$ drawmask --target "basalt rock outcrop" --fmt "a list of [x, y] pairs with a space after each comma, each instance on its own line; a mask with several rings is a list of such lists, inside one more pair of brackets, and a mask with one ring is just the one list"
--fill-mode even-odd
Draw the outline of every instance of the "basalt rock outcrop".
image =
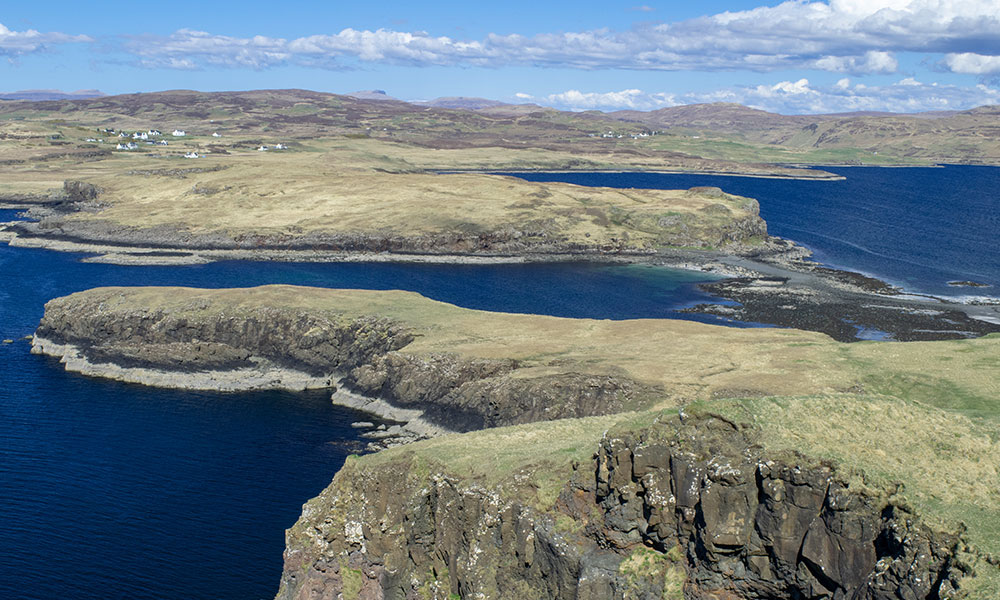
[[[69, 369], [142, 383], [215, 389], [294, 388], [307, 377], [311, 387], [337, 386], [402, 407], [422, 410], [426, 419], [448, 429], [462, 431], [559, 418], [606, 414], [622, 411], [636, 399], [658, 393], [656, 388], [618, 376], [600, 376], [569, 371], [528, 377], [516, 373], [521, 366], [516, 360], [475, 358], [448, 353], [413, 354], [403, 351], [414, 339], [413, 329], [404, 323], [376, 315], [344, 315], [332, 310], [305, 310], [263, 305], [246, 308], [227, 308], [226, 300], [212, 301], [196, 298], [179, 309], [133, 305], [121, 289], [101, 289], [49, 301], [34, 337], [33, 352], [61, 357]], [[290, 384], [283, 383], [281, 374], [290, 372], [303, 377], [284, 377]], [[249, 379], [249, 387], [226, 379]]]
[[957, 582], [967, 569], [956, 557], [959, 537], [933, 531], [886, 490], [855, 489], [835, 466], [792, 455], [771, 455], [756, 443], [754, 431], [713, 416], [671, 420], [620, 435], [606, 434], [591, 460], [577, 463], [560, 475], [568, 482], [554, 505], [543, 506], [532, 501], [530, 476], [518, 472], [501, 484], [485, 485], [420, 456], [419, 451], [399, 452], [389, 460], [351, 459], [326, 490], [306, 505], [298, 523], [289, 531], [279, 600], [354, 598], [536, 598], [597, 599], [618, 598], [898, 600], [939, 600], [958, 597]]

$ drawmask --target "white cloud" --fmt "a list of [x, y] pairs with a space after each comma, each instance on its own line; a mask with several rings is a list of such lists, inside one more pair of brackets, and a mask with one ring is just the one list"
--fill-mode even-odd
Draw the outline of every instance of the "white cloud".
[[787, 95], [815, 94], [816, 92], [809, 87], [809, 81], [804, 78], [795, 82], [785, 81], [780, 82], [771, 86], [757, 86], [757, 90], [760, 95], [768, 97]]
[[31, 29], [19, 32], [11, 30], [0, 23], [0, 55], [15, 56], [44, 51], [54, 44], [93, 42], [93, 38], [83, 35], [73, 35], [55, 32], [42, 33]]
[[1000, 6], [997, 0], [790, 0], [780, 4], [656, 25], [641, 25], [629, 31], [602, 30], [538, 34], [531, 36], [490, 34], [479, 40], [461, 40], [419, 32], [344, 29], [338, 33], [313, 35], [289, 41], [266, 37], [238, 38], [182, 29], [169, 37], [144, 38], [129, 45], [129, 50], [155, 65], [157, 59], [178, 58], [209, 64], [262, 68], [286, 62], [329, 67], [343, 66], [346, 60], [419, 66], [450, 65], [490, 66], [529, 65], [587, 69], [686, 70], [722, 70], [745, 69], [762, 72], [795, 68], [860, 74], [896, 72], [898, 52], [924, 52], [948, 54], [944, 64], [953, 70], [976, 68], [966, 55], [996, 45], [1000, 35]]
[[844, 78], [830, 86], [813, 86], [808, 80], [784, 81], [769, 85], [731, 87], [707, 92], [680, 94], [661, 92], [646, 92], [636, 89], [604, 93], [584, 92], [573, 90], [549, 95], [537, 100], [541, 103], [563, 109], [578, 110], [595, 108], [604, 110], [635, 109], [648, 110], [683, 104], [714, 102], [735, 102], [781, 114], [812, 114], [863, 111], [918, 112], [933, 110], [962, 110], [982, 105], [1000, 104], [1000, 91], [983, 84], [967, 87], [923, 83], [911, 78], [905, 78], [893, 84], [880, 86], [852, 85], [849, 79]]
[[957, 53], [947, 54], [943, 62], [949, 70], [957, 73], [981, 75], [990, 75], [1000, 73], [1000, 56], [983, 55], [975, 53], [968, 52], [964, 53]]
[[868, 51], [862, 56], [825, 56], [815, 61], [812, 66], [821, 70], [837, 72], [845, 72], [859, 74], [887, 74], [896, 72], [898, 68], [898, 62], [892, 53], [883, 51]]
[[567, 108], [573, 110], [601, 109], [610, 110], [628, 109], [637, 110], [648, 110], [672, 106], [677, 104], [672, 94], [664, 93], [646, 93], [638, 89], [628, 89], [623, 91], [599, 93], [589, 92], [585, 93], [577, 90], [570, 90], [561, 93], [548, 95], [543, 99], [546, 104]]
[[258, 36], [244, 38], [216, 35], [196, 30], [182, 29], [167, 37], [155, 36], [139, 36], [130, 38], [126, 45], [129, 51], [140, 58], [140, 66], [151, 68], [167, 68], [187, 70], [195, 69], [202, 65], [241, 67], [261, 69], [285, 63], [292, 57], [285, 39]]

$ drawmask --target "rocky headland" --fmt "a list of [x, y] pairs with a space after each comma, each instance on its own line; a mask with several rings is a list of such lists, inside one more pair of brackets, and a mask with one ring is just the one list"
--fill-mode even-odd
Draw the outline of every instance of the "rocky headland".
[[186, 288], [101, 288], [50, 301], [34, 338], [34, 352], [62, 357], [68, 369], [148, 384], [225, 389], [327, 386], [334, 400], [407, 422], [395, 430], [405, 445], [350, 459], [326, 491], [305, 506], [299, 523], [289, 530], [280, 598], [478, 597], [491, 598], [840, 598], [897, 599], [989, 598], [1000, 578], [996, 565], [1000, 447], [990, 432], [997, 397], [995, 357], [1000, 338], [897, 344], [842, 344], [818, 333], [773, 329], [744, 330], [671, 320], [601, 321], [489, 313], [458, 308], [408, 293], [267, 286], [242, 290], [201, 290]]
[[[466, 597], [518, 599], [705, 598], [790, 599], [807, 598], [860, 598], [876, 600], [959, 598], [958, 583], [972, 571], [960, 536], [928, 527], [892, 490], [864, 488], [837, 466], [761, 447], [758, 431], [712, 415], [674, 416], [635, 430], [609, 432], [593, 442], [594, 454], [556, 466], [501, 462], [483, 451], [483, 471], [495, 468], [504, 473], [487, 484], [483, 475], [458, 475], [441, 453], [423, 448], [348, 462], [329, 487], [304, 507], [302, 519], [288, 532], [280, 599]], [[500, 445], [531, 440], [538, 432], [512, 430]], [[458, 461], [477, 449], [455, 449]]]
[[[331, 193], [327, 185], [307, 190], [300, 199], [277, 201], [273, 185], [259, 188], [236, 184], [247, 175], [230, 169], [204, 169], [197, 172], [206, 181], [191, 188], [184, 176], [157, 173], [161, 190], [173, 193], [156, 212], [131, 194], [129, 180], [142, 187], [150, 176], [142, 173], [107, 180], [103, 185], [67, 179], [61, 192], [34, 197], [25, 220], [3, 224], [2, 231], [11, 245], [98, 253], [151, 263], [175, 260], [179, 255], [198, 261], [244, 258], [263, 260], [346, 260], [379, 256], [393, 260], [423, 259], [435, 260], [489, 259], [510, 260], [610, 259], [652, 255], [663, 247], [724, 248], [737, 254], [752, 246], [756, 252], [767, 245], [767, 230], [755, 200], [726, 194], [717, 188], [666, 191], [594, 189], [564, 184], [533, 184], [510, 177], [483, 175], [405, 175], [359, 174], [343, 179], [344, 190]], [[386, 186], [413, 200], [415, 207], [385, 200]], [[347, 219], [330, 219], [330, 214], [347, 211]], [[24, 206], [28, 198], [19, 197], [10, 206]], [[265, 197], [247, 207], [246, 197]], [[256, 213], [251, 221], [245, 220], [246, 209]]]
[[[473, 112], [360, 100], [294, 89], [228, 94], [177, 92], [16, 106], [38, 114], [0, 122], [9, 149], [0, 162], [4, 182], [0, 207], [25, 210], [27, 219], [0, 225], [0, 239], [10, 244], [95, 254], [85, 260], [132, 264], [189, 264], [218, 260], [558, 261], [644, 262], [705, 270], [726, 277], [704, 289], [740, 304], [706, 303], [691, 311], [796, 328], [743, 330], [679, 321], [593, 321], [469, 311], [401, 292], [366, 292], [273, 286], [244, 290], [101, 288], [50, 301], [33, 340], [33, 352], [59, 358], [70, 371], [151, 385], [222, 390], [322, 388], [336, 401], [398, 423], [372, 432], [381, 445], [406, 444], [349, 459], [326, 491], [308, 503], [288, 536], [279, 598], [618, 598], [896, 600], [987, 600], [1000, 597], [1000, 450], [996, 430], [1000, 310], [986, 299], [976, 306], [907, 295], [873, 278], [816, 265], [801, 247], [769, 236], [755, 201], [712, 189], [621, 190], [535, 183], [470, 171], [584, 170], [677, 170], [820, 178], [832, 175], [783, 163], [815, 164], [833, 149], [844, 163], [925, 164], [936, 161], [996, 164], [995, 109], [981, 109], [929, 119], [894, 116], [781, 117], [730, 105], [711, 105], [602, 117], [505, 106]], [[118, 133], [177, 126], [193, 132], [168, 146], [115, 151]], [[842, 343], [868, 337], [921, 341], [894, 344]], [[205, 116], [223, 110], [229, 117], [209, 127]], [[719, 160], [700, 157], [727, 147]]]

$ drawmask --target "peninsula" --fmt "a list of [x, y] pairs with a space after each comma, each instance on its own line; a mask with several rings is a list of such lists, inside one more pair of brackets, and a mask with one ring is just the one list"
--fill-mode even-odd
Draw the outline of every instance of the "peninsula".
[[280, 598], [370, 594], [458, 593], [510, 597], [630, 597], [655, 590], [667, 597], [728, 590], [752, 597], [785, 598], [864, 591], [871, 598], [894, 598], [902, 588], [914, 597], [992, 598], [1000, 579], [996, 565], [1000, 450], [995, 439], [999, 338], [900, 344], [842, 344], [818, 333], [773, 329], [737, 329], [673, 320], [603, 321], [492, 313], [463, 309], [408, 293], [267, 286], [249, 289], [101, 288], [50, 301], [33, 342], [36, 352], [60, 356], [70, 370], [129, 381], [220, 388], [326, 386], [335, 399], [387, 416], [408, 415], [402, 439], [433, 438], [350, 460], [328, 489], [306, 505], [300, 522], [290, 530]]

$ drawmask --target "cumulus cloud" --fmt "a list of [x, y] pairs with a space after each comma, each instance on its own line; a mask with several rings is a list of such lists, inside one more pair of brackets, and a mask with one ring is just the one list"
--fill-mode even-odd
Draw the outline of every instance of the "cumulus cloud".
[[961, 110], [983, 105], [1000, 104], [1000, 90], [982, 84], [968, 87], [924, 83], [912, 78], [904, 78], [892, 84], [880, 86], [867, 86], [863, 84], [852, 84], [849, 78], [844, 78], [829, 86], [814, 86], [806, 79], [779, 82], [771, 85], [741, 86], [697, 93], [646, 92], [638, 89], [623, 90], [618, 92], [582, 92], [574, 89], [533, 99], [539, 103], [570, 110], [600, 109], [605, 111], [625, 109], [648, 110], [683, 104], [714, 102], [734, 102], [761, 109], [784, 114], [814, 114], [864, 111], [919, 112], [934, 110]]
[[923, 52], [948, 54], [943, 64], [952, 70], [976, 68], [970, 55], [992, 58], [1000, 53], [1000, 11], [995, 0], [790, 0], [777, 5], [712, 15], [671, 23], [639, 25], [628, 31], [599, 30], [579, 32], [544, 33], [530, 36], [490, 34], [479, 40], [461, 40], [420, 32], [345, 29], [337, 33], [314, 35], [291, 40], [264, 37], [238, 38], [183, 29], [167, 37], [145, 37], [129, 45], [129, 49], [151, 65], [169, 66], [170, 58], [215, 65], [262, 68], [289, 62], [337, 68], [350, 61], [426, 66], [451, 65], [481, 66], [532, 65], [589, 69], [684, 70], [745, 69], [762, 72], [793, 68], [815, 69], [856, 74], [891, 73], [898, 69], [897, 52]]
[[132, 54], [139, 57], [139, 65], [148, 68], [168, 68], [186, 70], [196, 69], [203, 65], [242, 67], [261, 69], [283, 64], [293, 56], [287, 49], [288, 43], [284, 39], [259, 36], [244, 38], [216, 35], [201, 31], [182, 29], [169, 36], [137, 36], [129, 38], [125, 46]]
[[55, 32], [42, 33], [34, 30], [14, 31], [0, 23], [0, 55], [14, 57], [27, 54], [44, 51], [57, 44], [72, 43], [93, 42], [93, 38], [83, 35], [73, 35]]
[[898, 68], [898, 61], [890, 52], [878, 51], [868, 51], [862, 56], [825, 56], [813, 62], [812, 66], [823, 71], [844, 72], [859, 74], [888, 74], [896, 72]]
[[987, 75], [1000, 74], [1000, 56], [988, 55], [983, 55], [970, 52], [964, 53], [954, 53], [946, 55], [944, 61], [944, 65], [950, 70], [957, 73], [981, 75]]

